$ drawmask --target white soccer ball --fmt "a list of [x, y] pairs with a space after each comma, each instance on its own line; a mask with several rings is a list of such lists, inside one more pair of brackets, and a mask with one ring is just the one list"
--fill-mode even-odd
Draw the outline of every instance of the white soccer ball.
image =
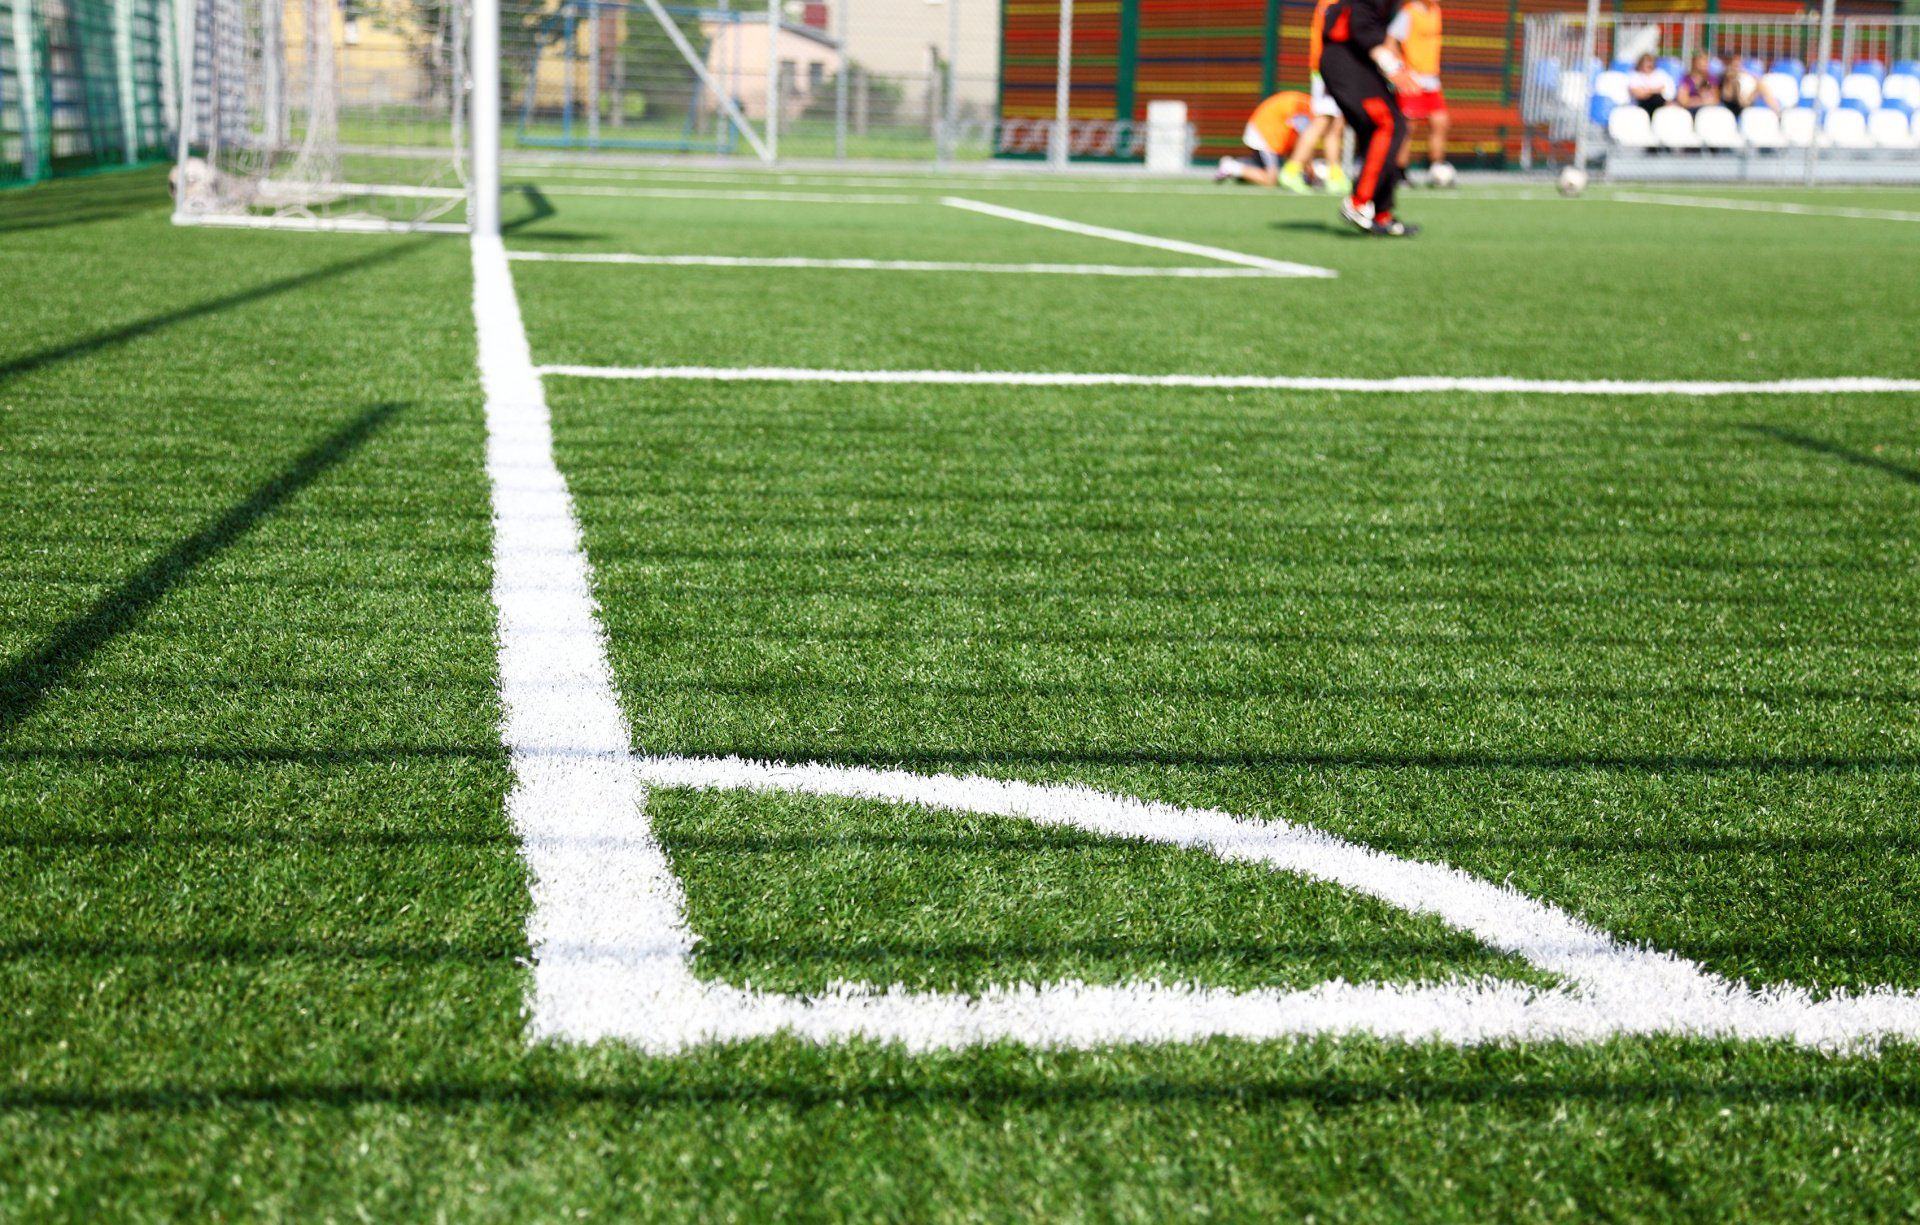
[[168, 176], [169, 190], [178, 207], [187, 211], [207, 211], [210, 207], [215, 193], [216, 173], [203, 158], [189, 156], [171, 169]]
[[1453, 165], [1448, 162], [1440, 162], [1433, 165], [1428, 173], [1432, 187], [1444, 189], [1454, 187], [1457, 183], [1457, 173]]
[[1583, 193], [1588, 183], [1588, 176], [1586, 171], [1578, 167], [1568, 166], [1559, 173], [1557, 186], [1561, 195], [1570, 198], [1576, 197]]

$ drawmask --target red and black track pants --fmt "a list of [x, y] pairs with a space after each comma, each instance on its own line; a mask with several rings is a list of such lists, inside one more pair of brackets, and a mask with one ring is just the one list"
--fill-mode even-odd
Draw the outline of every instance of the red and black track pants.
[[1408, 124], [1390, 84], [1370, 58], [1346, 43], [1329, 42], [1323, 49], [1321, 71], [1328, 93], [1333, 97], [1354, 132], [1362, 167], [1354, 182], [1353, 200], [1361, 204], [1374, 203], [1376, 215], [1391, 216], [1400, 175], [1398, 164], [1400, 151], [1408, 136]]

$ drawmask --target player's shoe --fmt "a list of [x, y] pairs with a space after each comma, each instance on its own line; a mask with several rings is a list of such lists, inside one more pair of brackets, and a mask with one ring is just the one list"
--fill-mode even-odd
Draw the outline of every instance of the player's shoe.
[[1324, 183], [1324, 190], [1329, 194], [1343, 197], [1351, 195], [1353, 187], [1350, 177], [1341, 169], [1337, 167], [1331, 167], [1328, 171]]
[[1215, 184], [1239, 178], [1240, 165], [1236, 160], [1230, 157], [1222, 157], [1219, 162], [1214, 177]]
[[1278, 182], [1281, 187], [1295, 194], [1308, 194], [1309, 188], [1304, 173], [1298, 165], [1288, 162], [1280, 171]]
[[1342, 200], [1340, 211], [1342, 217], [1362, 232], [1371, 234], [1374, 230], [1374, 205], [1370, 202], [1358, 203], [1349, 196]]
[[1372, 224], [1369, 232], [1376, 237], [1405, 238], [1416, 236], [1421, 228], [1397, 219], [1377, 220]]

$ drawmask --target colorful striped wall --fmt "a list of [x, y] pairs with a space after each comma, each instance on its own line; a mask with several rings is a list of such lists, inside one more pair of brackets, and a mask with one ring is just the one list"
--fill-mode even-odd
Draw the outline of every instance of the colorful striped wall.
[[[1144, 120], [1147, 103], [1164, 97], [1185, 101], [1200, 137], [1202, 161], [1236, 149], [1247, 114], [1273, 88], [1306, 88], [1307, 31], [1314, 0], [1075, 0], [1070, 105], [1075, 120]], [[1453, 157], [1464, 164], [1503, 165], [1518, 158], [1521, 136], [1518, 115], [1524, 17], [1535, 13], [1581, 11], [1585, 0], [1443, 0], [1446, 17], [1444, 77], [1454, 124]], [[1003, 0], [1002, 120], [1047, 120], [1055, 114], [1059, 0]], [[1606, 0], [1612, 11], [1688, 11], [1735, 13], [1800, 13], [1809, 7], [1803, 0]], [[1842, 0], [1841, 9], [1858, 13], [1895, 12], [1897, 0]], [[1030, 145], [1001, 151], [1013, 155], [1036, 152]]]

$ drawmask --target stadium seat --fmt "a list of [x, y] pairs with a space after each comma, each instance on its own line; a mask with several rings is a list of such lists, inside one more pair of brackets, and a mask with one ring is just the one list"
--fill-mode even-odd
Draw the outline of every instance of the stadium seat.
[[1804, 63], [1796, 58], [1788, 57], [1774, 59], [1769, 72], [1790, 75], [1797, 79], [1805, 75], [1806, 71]]
[[1868, 118], [1868, 134], [1873, 144], [1879, 148], [1910, 150], [1917, 146], [1911, 116], [1899, 109], [1886, 108], [1877, 111]]
[[1896, 100], [1915, 106], [1920, 106], [1920, 74], [1892, 73], [1882, 84], [1883, 106], [1887, 100]]
[[1584, 113], [1587, 109], [1590, 97], [1588, 81], [1576, 73], [1565, 73], [1558, 79], [1557, 94], [1561, 104], [1566, 110], [1575, 114]]
[[1783, 109], [1795, 106], [1800, 102], [1800, 76], [1778, 72], [1769, 72], [1762, 77], [1763, 82], [1772, 97]]
[[1883, 80], [1887, 74], [1887, 68], [1879, 61], [1867, 59], [1855, 61], [1851, 73], [1872, 76], [1876, 81]]
[[1686, 70], [1681, 60], [1675, 57], [1660, 57], [1656, 62], [1656, 66], [1677, 82], [1680, 77], [1684, 75]]
[[1825, 115], [1823, 127], [1825, 137], [1836, 147], [1851, 149], [1872, 148], [1874, 143], [1868, 133], [1867, 112], [1850, 107], [1844, 107], [1829, 112]]
[[1739, 117], [1740, 131], [1749, 145], [1756, 149], [1777, 149], [1784, 146], [1785, 141], [1782, 135], [1780, 117], [1764, 106], [1752, 106], [1743, 110]]
[[1594, 123], [1602, 126], [1606, 126], [1611, 113], [1617, 105], [1612, 100], [1603, 96], [1597, 95], [1592, 98], [1589, 109], [1589, 119]]
[[1618, 106], [1610, 112], [1607, 125], [1608, 134], [1613, 142], [1624, 147], [1645, 149], [1654, 145], [1650, 119], [1646, 111], [1636, 106]]
[[1701, 141], [1695, 129], [1693, 116], [1684, 108], [1672, 105], [1662, 107], [1653, 114], [1651, 121], [1652, 137], [1659, 146], [1671, 149], [1695, 149], [1701, 147]]
[[1840, 94], [1843, 101], [1851, 100], [1865, 103], [1867, 111], [1872, 111], [1880, 106], [1882, 98], [1881, 80], [1868, 74], [1856, 72], [1843, 78], [1840, 84]]
[[1600, 74], [1595, 83], [1594, 89], [1597, 96], [1606, 98], [1617, 105], [1626, 105], [1631, 101], [1627, 75], [1616, 71], [1608, 71]]
[[1732, 111], [1723, 106], [1715, 105], [1701, 108], [1694, 116], [1694, 128], [1700, 144], [1709, 149], [1718, 150], [1741, 150], [1746, 143], [1741, 133], [1739, 125]]
[[1787, 145], [1797, 148], [1805, 148], [1813, 143], [1817, 127], [1817, 118], [1811, 107], [1803, 105], [1784, 112], [1780, 124], [1783, 138]]
[[1767, 66], [1760, 59], [1750, 57], [1742, 59], [1742, 64], [1748, 72], [1757, 77], [1761, 76], [1768, 71]]
[[1839, 81], [1833, 77], [1814, 74], [1809, 74], [1800, 81], [1800, 96], [1802, 104], [1811, 105], [1816, 93], [1825, 108], [1830, 109], [1838, 106], [1841, 98]]
[[1895, 62], [1891, 67], [1889, 75], [1903, 75], [1920, 77], [1920, 60], [1903, 60]]

